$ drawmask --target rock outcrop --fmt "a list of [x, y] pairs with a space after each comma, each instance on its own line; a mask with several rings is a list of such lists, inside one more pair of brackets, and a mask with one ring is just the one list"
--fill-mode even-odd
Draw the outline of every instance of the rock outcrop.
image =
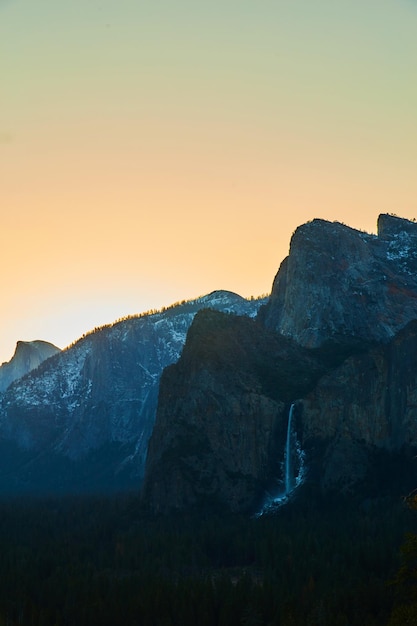
[[340, 223], [316, 219], [298, 228], [292, 237], [289, 256], [284, 260], [274, 281], [270, 300], [261, 312], [261, 318], [266, 326], [294, 339], [303, 346], [317, 347], [330, 340], [341, 344], [354, 338], [361, 341], [387, 341], [409, 322], [417, 317], [417, 224], [391, 215], [380, 215], [378, 222], [378, 235], [374, 236], [348, 227]]

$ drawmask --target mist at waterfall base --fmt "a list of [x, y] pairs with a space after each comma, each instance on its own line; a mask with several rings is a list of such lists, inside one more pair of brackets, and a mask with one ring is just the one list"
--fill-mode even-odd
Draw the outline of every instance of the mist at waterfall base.
[[267, 493], [263, 504], [256, 516], [261, 516], [267, 513], [273, 512], [288, 502], [293, 495], [296, 489], [303, 483], [305, 475], [305, 455], [298, 440], [294, 422], [294, 417], [295, 405], [293, 402], [290, 407], [288, 417], [286, 439], [282, 467], [284, 479], [282, 487], [281, 480], [279, 487], [275, 493]]

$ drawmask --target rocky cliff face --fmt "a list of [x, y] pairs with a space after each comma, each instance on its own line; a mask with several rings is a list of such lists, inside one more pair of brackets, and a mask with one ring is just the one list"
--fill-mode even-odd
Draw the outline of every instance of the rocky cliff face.
[[381, 215], [378, 220], [378, 236], [358, 231], [336, 222], [332, 223], [316, 219], [298, 228], [292, 237], [289, 256], [284, 260], [274, 281], [270, 300], [261, 313], [261, 318], [266, 326], [294, 339], [302, 345], [315, 348], [330, 340], [341, 342], [348, 341], [352, 338], [369, 341], [387, 341], [410, 321], [417, 317], [417, 224], [391, 215]]
[[184, 350], [178, 363], [165, 370], [162, 379], [156, 424], [149, 445], [143, 496], [154, 510], [166, 512], [172, 509], [194, 506], [203, 507], [209, 505], [223, 506], [233, 511], [251, 510], [262, 497], [270, 482], [282, 479], [281, 454], [275, 454], [284, 447], [289, 401], [311, 389], [325, 368], [318, 358], [289, 340], [266, 330], [259, 324], [246, 318], [225, 315], [212, 311], [202, 311], [196, 317], [190, 329]]
[[[319, 481], [324, 489], [348, 490], [365, 478], [370, 468], [373, 452], [383, 450], [392, 453], [403, 453], [417, 446], [417, 321], [412, 321], [387, 344], [379, 344], [363, 354], [350, 357], [340, 366], [323, 376], [313, 391], [297, 404], [302, 417], [303, 433], [302, 446], [310, 452], [311, 462], [319, 464]], [[317, 458], [314, 453], [316, 449], [322, 450]]]
[[187, 331], [197, 311], [208, 306], [222, 310], [255, 316], [262, 301], [249, 301], [229, 292], [215, 292], [199, 299], [170, 308], [162, 312], [129, 319], [89, 334], [69, 349], [65, 350], [10, 386], [2, 398], [0, 409], [0, 489], [71, 490], [119, 487], [139, 487], [142, 478], [148, 441], [154, 424], [160, 376], [164, 368], [178, 359], [184, 343]]
[[11, 383], [38, 367], [44, 361], [51, 356], [59, 352], [60, 349], [48, 342], [38, 340], [29, 342], [21, 341], [17, 342], [15, 352], [12, 358], [9, 362], [3, 363], [0, 367], [0, 393], [4, 392]]

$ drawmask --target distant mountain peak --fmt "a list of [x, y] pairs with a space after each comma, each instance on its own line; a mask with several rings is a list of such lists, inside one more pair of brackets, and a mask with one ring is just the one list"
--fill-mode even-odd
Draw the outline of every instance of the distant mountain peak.
[[11, 360], [0, 365], [0, 392], [4, 392], [14, 381], [22, 377], [39, 366], [44, 361], [61, 350], [51, 343], [42, 340], [26, 341], [19, 340], [16, 345], [15, 351]]
[[51, 343], [43, 340], [33, 340], [29, 341], [23, 340], [19, 340], [16, 342], [15, 355], [17, 350], [24, 349], [32, 349], [39, 350], [46, 349], [50, 348], [56, 351], [61, 351], [58, 347]]

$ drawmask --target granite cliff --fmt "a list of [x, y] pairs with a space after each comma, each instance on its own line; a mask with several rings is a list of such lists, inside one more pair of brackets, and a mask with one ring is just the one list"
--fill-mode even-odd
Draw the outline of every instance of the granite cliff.
[[261, 314], [265, 326], [294, 339], [303, 346], [318, 347], [330, 339], [342, 343], [355, 339], [361, 341], [387, 341], [409, 322], [417, 317], [417, 223], [386, 214], [378, 217], [378, 235], [368, 234], [348, 227], [340, 223], [316, 219], [297, 228], [291, 240], [289, 256], [283, 261], [274, 281], [270, 299]]
[[394, 456], [411, 457], [417, 445], [417, 321], [413, 320], [388, 343], [375, 345], [364, 353], [351, 356], [338, 367], [325, 374], [318, 383], [314, 390], [297, 403], [302, 425], [302, 445], [309, 453], [311, 463], [316, 466], [316, 478], [324, 490], [352, 491], [359, 482], [369, 479], [374, 458], [382, 451]]
[[160, 512], [192, 506], [225, 506], [233, 511], [253, 509], [256, 501], [261, 499], [272, 477], [276, 480], [282, 469], [276, 451], [283, 448], [290, 398], [301, 396], [313, 387], [326, 368], [317, 357], [288, 339], [267, 330], [258, 323], [247, 318], [226, 315], [212, 310], [205, 310], [198, 313], [190, 329], [185, 347], [178, 363], [166, 369], [162, 377], [156, 423], [149, 445], [143, 496], [154, 510]]

